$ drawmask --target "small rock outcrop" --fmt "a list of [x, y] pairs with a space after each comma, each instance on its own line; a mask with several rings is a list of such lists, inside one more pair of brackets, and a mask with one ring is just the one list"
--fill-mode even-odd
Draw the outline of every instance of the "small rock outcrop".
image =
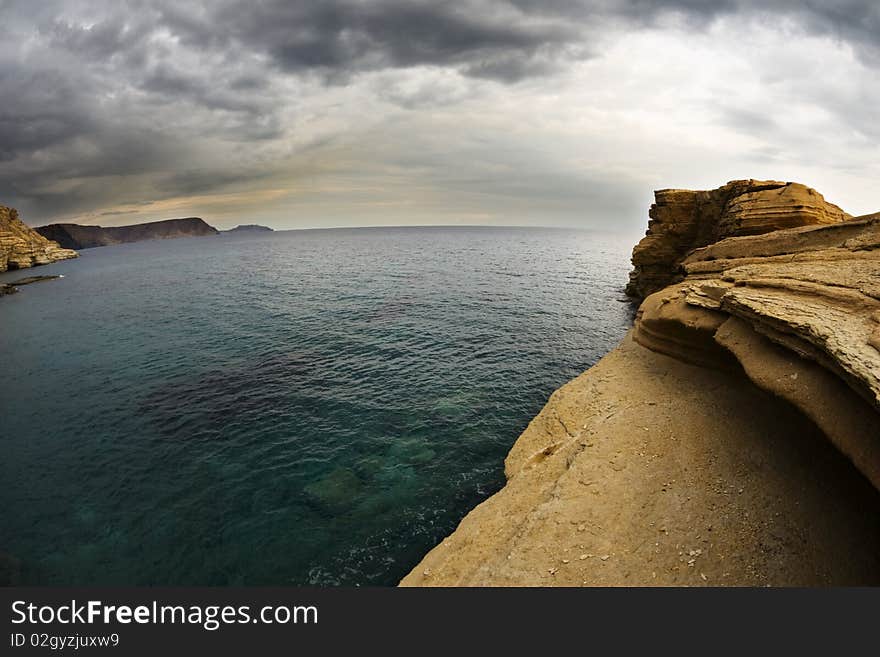
[[53, 280], [61, 278], [61, 275], [36, 275], [17, 279], [9, 283], [0, 283], [0, 296], [17, 293], [19, 287], [36, 283]]
[[706, 246], [728, 237], [760, 234], [791, 227], [838, 223], [851, 217], [814, 190], [799, 183], [749, 180], [736, 180], [714, 190], [704, 191], [669, 189], [656, 191], [646, 235], [634, 249], [632, 259], [634, 267], [627, 289], [628, 295], [643, 298], [682, 278], [679, 264], [692, 249]]
[[157, 239], [166, 239], [215, 235], [219, 232], [200, 218], [190, 217], [114, 227], [106, 227], [65, 223], [45, 225], [34, 230], [49, 239], [57, 241], [63, 247], [75, 250], [125, 243]]
[[51, 241], [22, 222], [19, 217], [16, 209], [0, 205], [0, 272], [48, 264], [60, 260], [77, 257], [75, 251], [63, 248], [55, 241]]

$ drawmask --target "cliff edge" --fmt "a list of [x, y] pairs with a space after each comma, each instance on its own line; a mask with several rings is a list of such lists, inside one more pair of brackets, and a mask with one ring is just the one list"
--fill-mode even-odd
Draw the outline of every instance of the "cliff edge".
[[707, 246], [727, 237], [761, 234], [785, 228], [838, 223], [852, 217], [836, 206], [828, 202], [816, 191], [799, 183], [750, 180], [732, 181], [715, 190], [701, 191], [668, 189], [655, 191], [655, 202], [650, 208], [647, 234], [633, 250], [632, 261], [634, 266], [626, 292], [632, 296], [642, 298], [680, 279], [679, 265], [687, 254], [695, 248]]
[[59, 244], [44, 237], [23, 223], [19, 217], [16, 209], [0, 205], [0, 272], [48, 264], [60, 260], [78, 257], [75, 251], [63, 248]]
[[505, 462], [506, 486], [467, 515], [458, 528], [404, 578], [401, 585], [880, 585], [880, 214], [853, 218], [802, 184], [736, 180], [713, 191], [662, 190], [657, 193], [648, 235], [634, 250], [630, 293], [644, 298], [629, 336], [598, 364], [556, 392], [515, 443]]

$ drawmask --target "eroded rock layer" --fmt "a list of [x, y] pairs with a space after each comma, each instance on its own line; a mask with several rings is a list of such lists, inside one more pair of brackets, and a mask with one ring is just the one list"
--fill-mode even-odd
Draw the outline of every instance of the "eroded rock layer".
[[63, 259], [73, 258], [77, 256], [75, 251], [59, 247], [58, 243], [50, 240], [39, 234], [21, 221], [15, 209], [0, 205], [0, 272], [48, 264]]
[[787, 400], [815, 422], [880, 490], [880, 217], [873, 215], [832, 225], [788, 229], [762, 235], [730, 238], [692, 252], [682, 261], [685, 279], [650, 296], [641, 305], [634, 331], [635, 340], [650, 349], [688, 360], [691, 344], [696, 354], [711, 354], [702, 364], [729, 366], [732, 357], [758, 386]]
[[837, 223], [849, 219], [849, 215], [814, 190], [798, 183], [786, 183], [773, 181], [739, 180], [730, 182], [716, 190], [702, 191], [668, 189], [655, 192], [655, 201], [649, 212], [650, 221], [646, 235], [633, 250], [633, 268], [627, 288], [628, 295], [642, 298], [680, 279], [679, 265], [685, 256], [695, 248], [706, 246], [727, 237], [760, 234], [786, 228]]

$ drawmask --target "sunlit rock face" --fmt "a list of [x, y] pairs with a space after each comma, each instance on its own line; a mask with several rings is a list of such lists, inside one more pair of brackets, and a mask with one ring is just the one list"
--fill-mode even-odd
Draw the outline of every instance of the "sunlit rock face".
[[69, 249], [61, 248], [57, 242], [47, 239], [26, 225], [19, 218], [16, 209], [0, 205], [0, 272], [42, 265], [64, 259], [73, 258], [77, 256], [76, 252]]
[[642, 298], [680, 279], [680, 265], [684, 257], [693, 249], [706, 246], [728, 237], [760, 234], [787, 228], [838, 223], [851, 217], [835, 205], [826, 201], [820, 193], [799, 183], [786, 183], [773, 181], [739, 180], [730, 182], [716, 190], [704, 191], [668, 189], [655, 192], [655, 201], [649, 212], [650, 221], [646, 235], [633, 250], [632, 260], [634, 267], [627, 290], [631, 296]]

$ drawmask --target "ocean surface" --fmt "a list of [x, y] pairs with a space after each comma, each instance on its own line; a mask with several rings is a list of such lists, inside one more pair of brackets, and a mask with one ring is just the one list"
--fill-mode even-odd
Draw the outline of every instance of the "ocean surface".
[[621, 339], [630, 324], [632, 308], [622, 297], [632, 240], [574, 230], [511, 228], [383, 228], [297, 231], [159, 241], [83, 250], [79, 259], [0, 276], [3, 283], [32, 274], [63, 274], [64, 278], [22, 287], [19, 294], [0, 298], [0, 552], [19, 561], [23, 584], [89, 585], [395, 585], [470, 509], [503, 486], [503, 460], [514, 441], [555, 389], [596, 362]]

